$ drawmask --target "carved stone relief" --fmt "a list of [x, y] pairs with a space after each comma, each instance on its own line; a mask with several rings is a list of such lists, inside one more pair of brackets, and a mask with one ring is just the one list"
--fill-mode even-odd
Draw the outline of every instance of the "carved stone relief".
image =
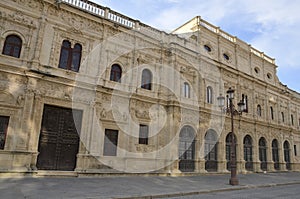
[[2, 18], [8, 21], [12, 22], [11, 26], [14, 26], [16, 22], [17, 23], [23, 26], [36, 27], [37, 27], [36, 23], [33, 19], [29, 17], [24, 15], [21, 11], [11, 12], [0, 11], [0, 19]]

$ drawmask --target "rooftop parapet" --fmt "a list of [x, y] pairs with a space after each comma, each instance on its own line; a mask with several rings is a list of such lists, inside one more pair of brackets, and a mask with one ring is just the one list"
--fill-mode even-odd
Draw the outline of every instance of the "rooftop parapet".
[[[155, 38], [160, 40], [166, 32], [157, 29], [126, 16], [119, 13], [108, 8], [86, 0], [59, 0], [56, 2], [67, 4], [74, 7], [92, 14], [99, 17], [104, 18], [113, 22], [124, 26], [131, 29], [142, 30], [149, 33]], [[229, 34], [217, 27], [204, 20], [199, 16], [197, 16], [172, 32], [176, 34], [181, 33], [186, 33], [189, 31], [196, 31], [193, 29], [199, 25], [221, 36], [231, 42], [237, 43], [237, 38]], [[250, 47], [250, 52], [272, 64], [275, 64], [275, 59], [272, 58], [252, 47]], [[179, 31], [183, 29], [187, 32]]]
[[104, 7], [95, 3], [91, 2], [87, 0], [59, 0], [56, 2], [60, 3], [64, 3], [72, 6], [90, 13], [99, 17], [108, 19], [109, 20], [125, 26], [129, 28], [134, 28], [135, 26], [136, 20], [134, 20], [130, 18], [112, 10], [106, 7]]
[[[195, 17], [186, 23], [175, 30], [174, 29], [173, 33], [185, 33], [182, 31], [188, 31], [195, 30], [195, 27], [201, 26], [212, 32], [221, 36], [231, 42], [236, 43], [237, 43], [237, 38], [220, 29], [220, 27], [217, 27], [206, 21], [200, 18], [202, 17], [199, 16]], [[275, 64], [275, 59], [268, 56], [263, 53], [252, 47], [250, 47], [250, 52], [263, 59], [272, 64]]]

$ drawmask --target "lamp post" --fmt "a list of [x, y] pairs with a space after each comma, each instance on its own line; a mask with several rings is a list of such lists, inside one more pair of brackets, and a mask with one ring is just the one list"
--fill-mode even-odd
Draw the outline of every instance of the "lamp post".
[[[217, 98], [219, 106], [223, 110], [229, 115], [230, 115], [231, 121], [231, 137], [232, 135], [231, 144], [231, 177], [229, 181], [229, 184], [232, 185], [238, 185], [239, 183], [238, 179], [236, 175], [237, 171], [236, 170], [237, 165], [236, 161], [236, 157], [235, 153], [236, 145], [234, 130], [234, 121], [233, 116], [236, 115], [241, 115], [246, 109], [244, 101], [244, 99], [240, 100], [240, 101], [238, 104], [238, 110], [236, 110], [233, 104], [234, 94], [234, 89], [229, 88], [226, 93], [227, 93], [226, 99], [227, 97], [227, 104], [225, 108], [225, 97], [221, 95]], [[229, 100], [229, 105], [228, 103]]]

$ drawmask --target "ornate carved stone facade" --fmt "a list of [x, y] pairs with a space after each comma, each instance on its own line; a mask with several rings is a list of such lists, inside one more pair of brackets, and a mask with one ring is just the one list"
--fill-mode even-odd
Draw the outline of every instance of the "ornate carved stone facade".
[[[197, 17], [169, 34], [127, 17], [109, 9], [85, 0], [1, 0], [0, 5], [0, 45], [2, 52], [0, 57], [0, 141], [3, 146], [0, 150], [0, 172], [5, 173], [15, 172], [36, 174], [41, 170], [73, 170], [79, 174], [123, 172], [144, 173], [169, 173], [174, 174], [186, 172], [229, 172], [228, 164], [230, 123], [230, 118], [222, 113], [217, 103], [217, 97], [230, 87], [235, 89], [236, 100], [246, 95], [248, 112], [234, 119], [237, 150], [238, 172], [248, 172], [300, 170], [300, 94], [286, 87], [277, 79], [275, 60], [235, 37]], [[68, 53], [73, 53], [72, 59], [76, 58], [74, 49], [80, 44], [80, 66], [77, 72], [73, 70], [74, 60], [69, 69], [61, 67], [64, 40], [70, 44]], [[11, 48], [7, 42], [10, 35], [21, 40], [20, 57], [9, 55], [4, 52], [4, 47]], [[112, 65], [118, 65], [121, 75], [112, 69]], [[70, 110], [73, 110], [73, 120], [68, 120]], [[250, 146], [246, 142], [250, 136]]]

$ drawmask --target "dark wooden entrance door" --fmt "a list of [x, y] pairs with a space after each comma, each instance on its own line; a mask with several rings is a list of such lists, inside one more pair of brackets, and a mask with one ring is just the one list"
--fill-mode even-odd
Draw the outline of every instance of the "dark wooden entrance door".
[[78, 152], [79, 144], [79, 138], [81, 126], [82, 114], [82, 110], [75, 110], [53, 106], [45, 105], [44, 110], [42, 121], [42, 125], [40, 134], [39, 145], [38, 149], [39, 153], [37, 163], [37, 168], [47, 170], [74, 170], [76, 165], [76, 156]]

